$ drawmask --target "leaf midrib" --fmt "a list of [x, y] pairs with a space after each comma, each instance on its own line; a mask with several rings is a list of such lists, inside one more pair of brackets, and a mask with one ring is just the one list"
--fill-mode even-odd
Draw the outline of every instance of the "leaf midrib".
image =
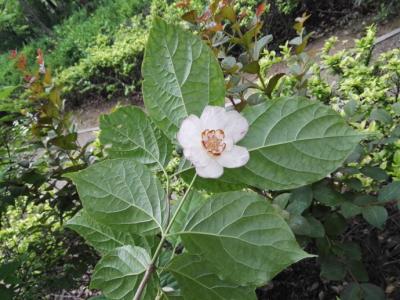
[[[162, 227], [159, 223], [153, 216], [149, 214], [139, 206], [138, 206], [133, 203], [131, 203], [120, 197], [109, 191], [86, 179], [81, 177], [81, 178], [78, 179], [81, 180], [89, 184], [91, 184], [93, 185], [100, 190], [114, 197], [127, 204], [128, 206], [137, 208], [137, 209], [141, 211], [146, 215], [150, 217], [158, 226], [161, 231], [162, 231]], [[132, 223], [135, 224], [137, 223]]]

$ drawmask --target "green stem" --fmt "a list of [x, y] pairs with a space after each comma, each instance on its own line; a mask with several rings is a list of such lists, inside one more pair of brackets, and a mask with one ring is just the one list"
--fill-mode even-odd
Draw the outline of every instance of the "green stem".
[[259, 70], [258, 73], [259, 74], [257, 74], [260, 79], [261, 85], [262, 83], [263, 90], [265, 93], [267, 88], [264, 80], [264, 79], [261, 73], [261, 70]]
[[197, 175], [194, 176], [189, 186], [181, 200], [174, 214], [168, 224], [167, 228], [163, 233], [161, 239], [153, 256], [150, 264], [146, 271], [138, 288], [133, 299], [134, 300], [140, 300], [143, 292], [146, 286], [152, 275], [156, 269], [155, 263], [161, 253], [162, 247], [173, 224], [188, 195], [196, 179]]

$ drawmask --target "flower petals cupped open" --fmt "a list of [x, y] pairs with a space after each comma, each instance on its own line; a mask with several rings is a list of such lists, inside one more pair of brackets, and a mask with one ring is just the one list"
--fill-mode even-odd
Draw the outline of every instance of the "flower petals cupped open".
[[226, 111], [223, 107], [207, 106], [199, 119], [196, 115], [191, 115], [184, 119], [178, 132], [177, 139], [180, 144], [183, 148], [184, 156], [193, 163], [199, 176], [206, 178], [217, 178], [223, 175], [223, 167], [230, 168], [236, 168], [245, 165], [249, 159], [249, 152], [245, 147], [233, 145], [244, 137], [248, 129], [248, 121], [236, 111]]

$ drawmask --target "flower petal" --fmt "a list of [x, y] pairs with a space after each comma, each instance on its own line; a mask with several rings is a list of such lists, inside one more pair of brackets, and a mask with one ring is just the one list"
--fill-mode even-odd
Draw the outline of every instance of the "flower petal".
[[249, 126], [247, 121], [239, 112], [235, 111], [228, 111], [230, 112], [226, 112], [225, 119], [225, 125], [222, 129], [224, 130], [226, 136], [232, 138], [234, 142], [235, 143], [241, 140], [246, 134], [248, 130]]
[[190, 147], [184, 148], [184, 155], [187, 159], [191, 161], [195, 167], [202, 167], [206, 166], [211, 162], [209, 161], [213, 160], [204, 148], [200, 146], [201, 147]]
[[177, 134], [177, 139], [179, 143], [182, 147], [189, 147], [194, 146], [201, 145], [201, 131], [202, 131], [200, 119], [196, 116], [195, 115], [191, 115], [186, 118], [183, 121]]
[[234, 142], [232, 138], [230, 137], [224, 137], [226, 138], [222, 141], [224, 142], [226, 146], [225, 147], [225, 151], [231, 151], [232, 147], [234, 146]]
[[216, 160], [212, 159], [210, 159], [210, 161], [208, 165], [203, 167], [196, 167], [196, 172], [200, 177], [207, 178], [219, 178], [223, 173], [223, 168]]
[[214, 130], [223, 129], [225, 125], [226, 121], [226, 113], [225, 108], [216, 106], [206, 106], [202, 113], [200, 119], [204, 130], [205, 129]]
[[224, 167], [231, 168], [235, 168], [240, 167], [244, 165], [248, 162], [249, 158], [249, 154], [248, 150], [244, 147], [234, 145], [231, 150], [232, 151], [225, 151], [217, 158], [217, 162]]

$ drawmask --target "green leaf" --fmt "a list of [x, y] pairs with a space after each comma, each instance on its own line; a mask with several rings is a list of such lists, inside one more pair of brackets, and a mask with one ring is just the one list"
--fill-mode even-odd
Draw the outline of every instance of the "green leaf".
[[257, 299], [255, 292], [255, 288], [249, 287], [242, 287], [236, 284], [223, 281], [215, 274], [211, 271], [206, 261], [202, 260], [199, 256], [194, 256], [187, 254], [176, 256], [168, 267], [168, 271], [171, 272], [178, 282], [184, 299], [197, 300], [211, 299], [214, 300], [224, 300], [228, 299], [235, 300], [244, 300]]
[[340, 208], [341, 208], [340, 212], [346, 219], [351, 218], [361, 213], [362, 209], [362, 208], [350, 202], [344, 202], [340, 204]]
[[163, 229], [167, 218], [166, 200], [166, 196], [161, 184], [146, 167], [134, 160], [126, 159], [115, 159], [104, 161], [93, 165], [84, 170], [67, 175], [73, 180], [77, 187], [83, 206], [88, 214], [99, 222], [112, 227], [117, 230], [130, 232], [134, 234], [149, 235], [158, 232]]
[[260, 66], [258, 61], [254, 61], [246, 65], [242, 68], [242, 71], [251, 74], [257, 74], [260, 70]]
[[337, 236], [341, 234], [346, 230], [347, 226], [347, 224], [345, 218], [341, 215], [337, 213], [330, 213], [324, 222], [324, 226], [327, 234], [331, 236]]
[[[21, 279], [18, 275], [17, 270], [21, 268], [23, 261], [19, 260], [7, 261], [3, 260], [3, 261], [0, 265], [0, 282], [1, 282], [6, 285], [10, 285], [9, 288], [9, 292], [13, 292], [13, 286], [21, 283]], [[0, 283], [0, 291], [2, 285]], [[0, 299], [4, 299], [1, 296]]]
[[378, 228], [382, 229], [385, 222], [386, 222], [388, 215], [387, 211], [384, 207], [380, 206], [367, 206], [362, 209], [362, 214], [365, 220], [372, 225]]
[[349, 178], [344, 180], [343, 179], [343, 183], [347, 185], [350, 189], [357, 191], [361, 191], [363, 190], [363, 186], [362, 181], [357, 178]]
[[366, 269], [364, 265], [361, 260], [351, 260], [346, 262], [347, 267], [349, 271], [357, 280], [361, 282], [365, 282], [369, 280], [368, 274]]
[[349, 283], [342, 292], [341, 295], [341, 300], [382, 300], [386, 299], [384, 291], [379, 287], [375, 285], [368, 283], [359, 284], [355, 283]]
[[344, 202], [344, 199], [342, 195], [338, 192], [332, 189], [333, 188], [326, 184], [328, 183], [324, 182], [320, 182], [313, 185], [313, 194], [315, 199], [321, 203], [325, 205], [335, 207], [333, 206], [339, 205]]
[[345, 104], [343, 108], [346, 115], [350, 117], [354, 115], [356, 113], [358, 106], [358, 102], [354, 100], [351, 100]]
[[[151, 262], [151, 258], [145, 249], [138, 247], [124, 246], [115, 249], [107, 254], [99, 261], [94, 270], [91, 281], [90, 288], [96, 289], [100, 289], [108, 299], [121, 299], [132, 300], [136, 291], [145, 272]], [[155, 299], [157, 292], [157, 284], [154, 276], [149, 282], [145, 289], [142, 299], [151, 300]]]
[[367, 300], [382, 300], [386, 299], [384, 291], [379, 287], [373, 284], [368, 283], [364, 283], [360, 285], [360, 286], [362, 290], [364, 298], [362, 299]]
[[264, 284], [288, 266], [302, 259], [310, 256], [299, 247], [292, 232], [277, 210], [262, 197], [254, 193], [246, 192], [229, 192], [214, 195], [188, 219], [183, 230], [179, 234], [188, 252], [202, 256], [222, 279], [241, 284], [258, 286]]
[[320, 221], [315, 218], [311, 216], [305, 217], [298, 215], [291, 215], [289, 219], [289, 224], [291, 228], [296, 235], [300, 235], [305, 236], [316, 238], [320, 238], [324, 237], [325, 233], [324, 227], [323, 226]]
[[265, 94], [270, 98], [271, 98], [273, 92], [280, 79], [281, 78], [285, 75], [287, 75], [284, 73], [278, 73], [274, 75], [269, 79], [267, 86], [265, 90]]
[[13, 292], [12, 288], [8, 288], [5, 286], [1, 284], [0, 285], [0, 299], [5, 300], [13, 300], [15, 295], [14, 294], [14, 290]]
[[361, 249], [359, 245], [357, 243], [353, 242], [342, 242], [344, 243], [339, 243], [334, 246], [336, 247], [332, 247], [333, 252], [342, 258], [347, 259], [356, 260], [361, 261], [362, 259]]
[[89, 298], [88, 300], [107, 300], [107, 298], [103, 295], [97, 295], [99, 296], [94, 296]]
[[378, 108], [376, 108], [371, 111], [370, 118], [371, 120], [375, 120], [380, 122], [384, 124], [387, 124], [392, 122], [392, 118], [390, 114], [384, 109]]
[[357, 283], [348, 283], [340, 295], [341, 299], [342, 300], [362, 300], [362, 291], [359, 284]]
[[17, 87], [18, 86], [2, 86], [4, 87], [0, 87], [0, 100], [6, 100], [13, 92]]
[[84, 237], [87, 243], [104, 255], [115, 248], [127, 245], [139, 245], [145, 248], [149, 248], [149, 245], [146, 245], [146, 241], [142, 238], [129, 233], [116, 231], [109, 227], [98, 222], [91, 217], [83, 210], [81, 210], [72, 218], [68, 221], [66, 225], [68, 228], [72, 229]]
[[65, 150], [72, 150], [77, 149], [77, 137], [78, 137], [76, 132], [65, 135], [61, 135], [51, 139], [48, 142], [48, 144], [51, 144], [56, 146]]
[[384, 170], [378, 167], [364, 166], [361, 170], [362, 173], [367, 176], [371, 178], [379, 181], [383, 181], [387, 180], [389, 176], [388, 175]]
[[293, 214], [301, 215], [311, 204], [313, 199], [313, 194], [312, 190], [310, 186], [306, 186], [297, 189], [292, 192], [289, 201], [290, 203], [287, 208], [287, 211]]
[[310, 233], [307, 235], [310, 237], [316, 238], [320, 238], [325, 236], [325, 230], [321, 222], [317, 219], [312, 216], [307, 216], [306, 219], [310, 225]]
[[[179, 212], [174, 221], [173, 225], [171, 226], [170, 233], [172, 234], [178, 232], [180, 232], [183, 228], [187, 219], [192, 215], [194, 211], [195, 211], [207, 201], [207, 200], [208, 199], [198, 192], [192, 190], [188, 196], [187, 200], [184, 202]], [[177, 241], [177, 236], [173, 235], [169, 237], [175, 242]]]
[[319, 260], [321, 267], [321, 277], [323, 277], [329, 280], [343, 280], [346, 274], [346, 269], [345, 265], [334, 256], [333, 255], [330, 255], [326, 256], [321, 256], [320, 255]]
[[392, 108], [396, 116], [400, 116], [400, 103], [396, 103], [392, 105]]
[[133, 158], [144, 164], [157, 164], [163, 168], [167, 165], [172, 153], [172, 146], [168, 138], [152, 123], [150, 119], [140, 108], [132, 106], [120, 108], [108, 115], [102, 115], [100, 118], [100, 142], [104, 145], [110, 145], [107, 151], [111, 158]]
[[396, 181], [392, 182], [380, 189], [378, 196], [378, 201], [383, 202], [387, 202], [391, 201], [400, 200], [400, 181]]
[[240, 182], [263, 189], [275, 190], [292, 189], [317, 181], [338, 168], [353, 150], [359, 141], [361, 136], [351, 129], [339, 115], [331, 109], [319, 103], [304, 98], [294, 97], [287, 97], [254, 106], [248, 106], [243, 112], [250, 125], [249, 131], [245, 137], [239, 144], [249, 149], [250, 153], [250, 160], [244, 167], [226, 170], [222, 180], [229, 180], [233, 182]]
[[[246, 187], [244, 184], [234, 183], [221, 179], [213, 179], [197, 177], [193, 187], [199, 190], [205, 190], [209, 192], [215, 193], [231, 191], [236, 190], [241, 190]], [[182, 170], [181, 176], [184, 181], [189, 184], [195, 174], [195, 171], [190, 162], [186, 160], [188, 163], [188, 167]]]
[[353, 195], [353, 200], [354, 204], [361, 206], [365, 206], [371, 204], [375, 202], [377, 202], [377, 197], [372, 195], [366, 194], [361, 194], [354, 197]]
[[285, 209], [289, 201], [291, 194], [289, 193], [284, 193], [280, 194], [273, 199], [273, 204], [278, 205], [281, 209]]
[[253, 60], [259, 60], [261, 51], [265, 48], [265, 46], [273, 40], [273, 36], [271, 35], [266, 35], [259, 39], [258, 39], [254, 45], [253, 58]]
[[149, 36], [144, 58], [142, 70], [144, 79], [143, 86], [144, 103], [149, 114], [157, 125], [165, 132], [170, 139], [174, 139], [177, 131], [183, 119], [191, 114], [200, 115], [207, 104], [223, 106], [225, 97], [224, 78], [220, 66], [209, 47], [198, 37], [176, 25], [170, 25], [161, 19], [155, 18]]

